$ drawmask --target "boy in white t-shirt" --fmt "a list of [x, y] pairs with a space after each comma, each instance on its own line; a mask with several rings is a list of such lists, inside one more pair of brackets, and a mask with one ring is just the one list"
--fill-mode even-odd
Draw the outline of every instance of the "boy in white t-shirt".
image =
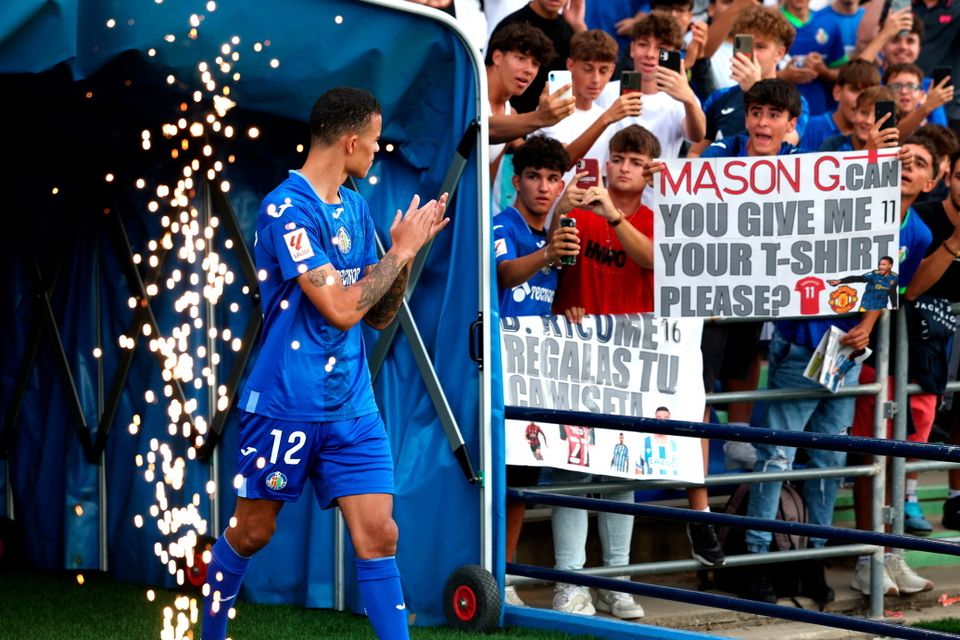
[[[571, 55], [565, 64], [572, 77], [572, 88], [576, 109], [573, 114], [551, 126], [540, 129], [540, 133], [563, 143], [571, 161], [571, 166], [583, 157], [596, 159], [601, 168], [605, 163], [609, 141], [616, 128], [612, 126], [628, 116], [639, 116], [641, 112], [641, 97], [639, 93], [628, 93], [617, 98], [609, 108], [603, 108], [595, 102], [607, 85], [615, 69], [618, 52], [616, 41], [606, 32], [599, 30], [591, 30], [575, 34], [570, 43]], [[572, 170], [566, 179], [572, 178]]]
[[[662, 149], [661, 159], [678, 158], [684, 138], [693, 143], [703, 140], [706, 130], [706, 118], [699, 101], [687, 81], [685, 70], [680, 73], [659, 65], [661, 50], [679, 51], [682, 46], [683, 36], [678, 23], [672, 15], [655, 11], [637, 21], [634, 27], [630, 53], [635, 69], [642, 74], [641, 86], [643, 111], [639, 117], [625, 118], [620, 122], [619, 129], [636, 123], [652, 132], [659, 139]], [[611, 99], [619, 90], [619, 82], [611, 82], [600, 102]]]

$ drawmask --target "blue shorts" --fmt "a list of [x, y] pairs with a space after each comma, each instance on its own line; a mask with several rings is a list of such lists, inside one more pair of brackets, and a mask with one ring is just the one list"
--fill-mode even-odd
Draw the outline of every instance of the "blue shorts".
[[394, 494], [394, 465], [384, 426], [378, 412], [352, 419], [328, 422], [304, 422], [284, 421], [241, 411], [240, 421], [237, 495], [242, 498], [287, 501], [298, 501], [308, 476], [313, 484], [321, 508], [334, 507], [337, 498], [350, 495], [373, 494]]

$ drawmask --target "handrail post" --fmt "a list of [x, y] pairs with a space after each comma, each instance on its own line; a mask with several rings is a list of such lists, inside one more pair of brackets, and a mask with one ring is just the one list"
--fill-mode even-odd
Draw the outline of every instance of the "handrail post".
[[[884, 309], [879, 320], [877, 329], [876, 380], [881, 385], [874, 403], [874, 437], [884, 440], [887, 436], [886, 404], [889, 392], [889, 360], [890, 312]], [[886, 491], [886, 456], [874, 455], [873, 460], [875, 471], [871, 501], [871, 526], [874, 531], [882, 534], [885, 530], [885, 522], [884, 511]], [[884, 549], [880, 548], [872, 554], [870, 562], [870, 598], [869, 615], [874, 618], [882, 618], [884, 613]]]
[[[909, 397], [907, 393], [909, 349], [905, 313], [902, 308], [894, 314], [896, 322], [895, 337], [896, 360], [894, 375], [894, 397], [896, 409], [894, 419], [893, 440], [906, 441], [907, 421], [909, 409]], [[892, 533], [903, 534], [904, 528], [905, 476], [904, 471], [905, 457], [893, 457], [891, 461], [891, 495]]]

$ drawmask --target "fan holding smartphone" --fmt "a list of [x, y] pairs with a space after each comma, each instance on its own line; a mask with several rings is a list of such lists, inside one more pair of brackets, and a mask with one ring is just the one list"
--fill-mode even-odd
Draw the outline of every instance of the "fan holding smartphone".
[[677, 158], [684, 138], [694, 142], [702, 140], [706, 130], [706, 120], [698, 99], [690, 87], [679, 51], [683, 45], [683, 35], [675, 19], [669, 15], [653, 12], [636, 21], [633, 33], [634, 38], [630, 50], [635, 72], [640, 74], [640, 90], [643, 97], [643, 112], [640, 117], [623, 122], [636, 123], [648, 129], [661, 141], [663, 158]]

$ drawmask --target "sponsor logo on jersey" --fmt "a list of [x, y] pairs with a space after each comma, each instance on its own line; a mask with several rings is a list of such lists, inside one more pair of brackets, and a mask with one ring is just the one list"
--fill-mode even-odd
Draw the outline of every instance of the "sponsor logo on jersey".
[[279, 491], [284, 489], [288, 483], [287, 477], [281, 471], [275, 471], [267, 477], [265, 483], [268, 488], [274, 491]]
[[344, 269], [339, 270], [340, 277], [344, 286], [348, 286], [354, 284], [359, 280], [361, 268], [357, 267], [358, 268]]
[[267, 207], [267, 214], [272, 217], [277, 218], [281, 217], [286, 209], [293, 206], [290, 198], [285, 198], [284, 203], [279, 206], [279, 207], [273, 204], [269, 204]]
[[345, 254], [349, 253], [352, 247], [352, 239], [344, 226], [340, 226], [336, 235], [336, 244], [341, 252], [341, 253]]
[[285, 244], [293, 261], [298, 262], [311, 257], [315, 255], [311, 244], [305, 229], [299, 228], [284, 234]]

